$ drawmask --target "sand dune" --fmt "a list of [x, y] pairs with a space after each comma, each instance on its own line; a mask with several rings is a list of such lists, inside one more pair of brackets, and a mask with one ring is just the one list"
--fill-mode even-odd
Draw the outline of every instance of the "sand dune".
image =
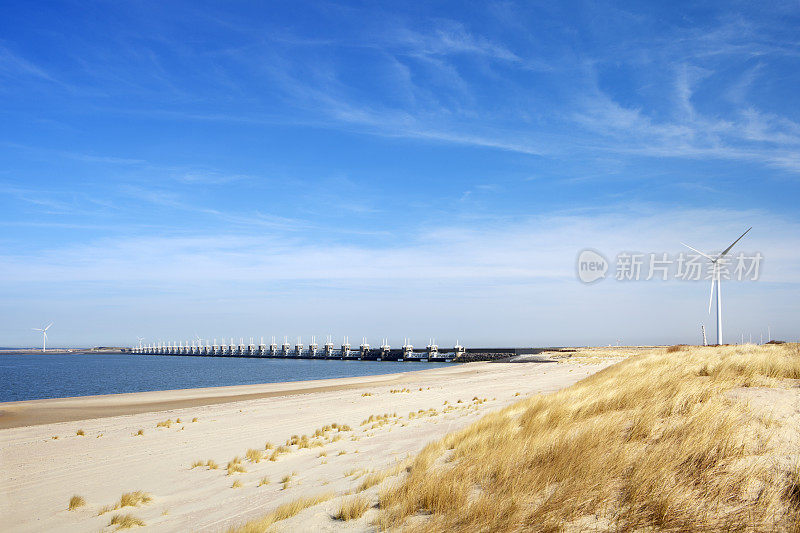
[[[305, 382], [135, 394], [0, 404], [9, 425], [39, 423], [35, 425], [0, 430], [0, 513], [4, 518], [4, 529], [12, 531], [96, 531], [107, 527], [114, 513], [130, 513], [154, 531], [219, 531], [259, 516], [301, 496], [327, 492], [341, 494], [358, 486], [369, 472], [382, 469], [419, 451], [425, 444], [467, 424], [487, 412], [508, 405], [520, 396], [558, 390], [612, 363], [608, 360], [589, 364], [566, 362], [541, 364], [475, 363], [403, 374]], [[296, 445], [275, 461], [252, 462], [244, 457], [248, 449], [262, 450], [269, 456], [264, 444], [283, 445], [294, 435], [311, 437], [316, 429], [333, 424], [349, 426], [349, 431], [330, 430], [307, 442], [320, 445], [301, 449]], [[116, 504], [123, 493], [142, 489], [152, 497], [151, 502], [98, 515], [100, 508]], [[227, 475], [226, 464], [236, 456], [242, 457], [241, 466], [246, 472]], [[87, 505], [68, 512], [69, 499], [74, 495], [83, 496]], [[217, 462], [221, 468], [191, 467], [193, 461]], [[388, 418], [361, 425], [365, 418], [388, 413]], [[170, 427], [156, 425], [170, 419]], [[237, 479], [242, 487], [231, 487]]]

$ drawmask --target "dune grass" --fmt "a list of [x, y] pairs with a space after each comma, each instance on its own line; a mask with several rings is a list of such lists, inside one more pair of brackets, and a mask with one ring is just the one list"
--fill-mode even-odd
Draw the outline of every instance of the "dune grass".
[[[729, 399], [727, 391], [739, 387], [787, 387], [785, 379], [800, 379], [800, 344], [779, 346], [689, 347], [678, 350], [659, 349], [627, 359], [555, 394], [528, 397], [426, 447], [414, 460], [407, 477], [380, 493], [380, 528], [428, 531], [549, 531], [578, 530], [609, 531], [638, 530], [800, 530], [800, 477], [799, 468], [782, 466], [770, 440], [775, 422], [761, 418], [740, 402]], [[425, 516], [423, 520], [408, 521], [411, 516]]]
[[289, 453], [292, 450], [286, 446], [279, 446], [275, 448], [269, 458], [269, 461], [276, 461], [282, 455]]
[[241, 465], [242, 459], [238, 456], [229, 461], [226, 467], [227, 475], [231, 475], [237, 473], [245, 473], [248, 471]]
[[133, 434], [133, 436], [142, 436], [144, 435], [144, 431], [143, 429], [139, 429], [136, 433]]
[[71, 511], [78, 508], [82, 507], [86, 505], [86, 501], [83, 497], [78, 495], [75, 495], [70, 498], [68, 506], [68, 510]]
[[124, 493], [121, 497], [119, 503], [119, 507], [133, 506], [137, 506], [144, 503], [149, 503], [153, 498], [147, 493], [140, 490], [129, 492], [130, 493]]
[[267, 476], [263, 476], [265, 477], [262, 477], [257, 486], [259, 487], [270, 484], [269, 483], [269, 479]]
[[280, 482], [282, 486], [282, 490], [286, 490], [294, 479], [294, 478], [297, 474], [296, 472], [292, 472], [292, 473], [286, 475], [282, 477]]
[[259, 463], [263, 459], [264, 455], [262, 450], [252, 448], [247, 450], [245, 457], [251, 462], [255, 463]]
[[232, 484], [232, 488], [237, 488], [242, 487], [242, 482], [239, 480], [235, 480]]
[[213, 460], [209, 459], [206, 463], [206, 465], [210, 470], [214, 470], [219, 468], [219, 465]]
[[130, 514], [116, 514], [112, 516], [108, 526], [117, 525], [116, 530], [125, 529], [140, 526], [145, 526], [145, 523], [140, 519]]
[[371, 473], [365, 477], [359, 485], [356, 491], [360, 492], [368, 489], [380, 483], [389, 477], [395, 476], [402, 471], [408, 468], [411, 462], [409, 459], [398, 463], [391, 467], [378, 472]]
[[204, 461], [200, 460], [196, 460], [192, 462], [191, 467], [193, 469], [199, 467], [205, 466], [206, 463]]
[[157, 423], [156, 427], [163, 427], [170, 428], [173, 423], [174, 422], [170, 419], [166, 419], [168, 420], [161, 421]]
[[84, 430], [80, 429], [79, 428], [76, 432], [76, 435], [79, 436], [85, 436], [85, 434]]
[[353, 496], [342, 502], [340, 509], [334, 517], [336, 520], [347, 521], [360, 518], [371, 506], [369, 501], [364, 496]]
[[130, 506], [133, 507], [137, 507], [142, 504], [148, 503], [153, 500], [149, 493], [140, 490], [122, 494], [119, 501], [114, 506], [106, 506], [100, 509], [98, 515], [101, 515], [113, 510], [117, 510], [121, 508]]
[[264, 517], [250, 521], [239, 527], [229, 529], [227, 533], [262, 533], [266, 531], [276, 522], [290, 518], [296, 515], [305, 509], [329, 500], [333, 497], [333, 493], [325, 493], [319, 495], [301, 498], [282, 505]]

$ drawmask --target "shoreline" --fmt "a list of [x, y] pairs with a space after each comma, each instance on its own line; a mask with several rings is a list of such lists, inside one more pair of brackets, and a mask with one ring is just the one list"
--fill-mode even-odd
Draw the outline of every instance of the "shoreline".
[[[592, 355], [554, 364], [472, 363], [395, 374], [297, 382], [138, 393], [9, 403], [0, 405], [3, 410], [17, 409], [17, 419], [38, 424], [0, 430], [1, 485], [0, 510], [12, 532], [106, 530], [111, 516], [103, 510], [113, 507], [123, 494], [141, 490], [153, 498], [149, 503], [124, 509], [154, 532], [188, 530], [213, 533], [227, 530], [310, 494], [331, 493], [340, 496], [354, 491], [372, 475], [402, 463], [428, 444], [524, 397], [558, 391], [614, 363], [621, 358], [596, 357]], [[299, 530], [325, 530], [331, 519], [323, 513], [320, 524], [303, 524]], [[79, 495], [86, 505], [71, 511], [66, 508], [71, 497]], [[48, 423], [44, 417], [54, 417], [64, 421]], [[296, 440], [303, 434], [306, 444]]]
[[281, 396], [292, 396], [322, 392], [333, 392], [375, 386], [397, 385], [408, 381], [418, 374], [441, 372], [448, 374], [476, 371], [475, 366], [483, 363], [462, 363], [452, 367], [424, 369], [395, 373], [312, 380], [180, 389], [40, 399], [8, 402], [0, 402], [0, 430], [48, 424], [145, 413], [269, 398]]

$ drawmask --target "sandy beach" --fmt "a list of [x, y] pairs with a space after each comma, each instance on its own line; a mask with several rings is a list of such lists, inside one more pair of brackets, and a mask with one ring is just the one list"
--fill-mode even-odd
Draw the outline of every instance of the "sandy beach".
[[[98, 514], [104, 506], [114, 506], [123, 493], [142, 490], [153, 499], [137, 507], [125, 507], [117, 512], [132, 513], [152, 531], [221, 531], [267, 513], [298, 497], [330, 492], [340, 496], [355, 488], [368, 473], [384, 469], [415, 454], [427, 443], [464, 426], [488, 412], [507, 406], [522, 396], [557, 391], [610, 364], [614, 360], [547, 363], [474, 363], [401, 374], [314, 381], [31, 401], [1, 404], [0, 455], [0, 514], [8, 531], [112, 531], [109, 521], [115, 511]], [[273, 461], [267, 458], [294, 436], [309, 435], [309, 447], [293, 445]], [[313, 528], [336, 528], [338, 523], [317, 512]], [[226, 465], [238, 455], [243, 472], [227, 475]], [[86, 505], [68, 512], [68, 502], [73, 495], [84, 497]], [[314, 431], [335, 424], [340, 428], [318, 432]], [[209, 459], [219, 465], [218, 470], [207, 467]]]

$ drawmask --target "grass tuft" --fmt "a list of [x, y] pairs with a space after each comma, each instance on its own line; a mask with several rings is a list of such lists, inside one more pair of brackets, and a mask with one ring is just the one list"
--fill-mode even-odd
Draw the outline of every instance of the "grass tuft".
[[288, 453], [291, 451], [289, 447], [283, 446], [278, 446], [269, 457], [269, 461], [277, 461], [277, 460], [280, 456]]
[[238, 479], [234, 481], [232, 485], [232, 488], [237, 488], [242, 487], [242, 482]]
[[78, 495], [75, 495], [70, 498], [68, 506], [68, 510], [71, 511], [78, 508], [86, 505], [86, 501], [83, 497]]
[[116, 514], [112, 516], [108, 526], [117, 525], [116, 530], [125, 529], [136, 527], [145, 526], [145, 523], [140, 519], [130, 514]]
[[148, 503], [153, 499], [148, 493], [140, 490], [129, 492], [130, 493], [124, 493], [121, 497], [119, 503], [119, 507], [133, 506], [137, 506], [141, 504]]
[[290, 484], [293, 480], [293, 479], [296, 474], [295, 472], [290, 473], [292, 474], [287, 474], [281, 478], [282, 490], [286, 490]]
[[370, 507], [370, 504], [368, 500], [362, 496], [355, 496], [344, 501], [341, 506], [339, 512], [334, 517], [336, 520], [347, 521], [360, 518]]
[[[241, 465], [241, 461], [238, 457], [228, 463], [226, 468], [227, 472], [227, 475], [232, 475], [236, 473], [245, 473], [248, 471]], [[240, 461], [236, 461], [237, 458]]]
[[84, 430], [80, 429], [79, 428], [76, 432], [76, 435], [79, 436], [83, 436], [85, 435]]
[[262, 450], [252, 448], [247, 450], [245, 457], [251, 462], [255, 463], [259, 463], [263, 458], [264, 454]]
[[166, 419], [168, 420], [158, 422], [156, 426], [157, 428], [159, 427], [163, 427], [170, 428], [173, 423], [174, 422], [170, 419]]
[[139, 490], [123, 494], [118, 502], [114, 505], [109, 505], [105, 506], [99, 510], [98, 515], [102, 515], [113, 510], [117, 510], [123, 507], [131, 506], [136, 507], [141, 504], [148, 503], [153, 499], [148, 493]]
[[275, 523], [292, 517], [304, 510], [315, 505], [329, 500], [333, 497], [333, 493], [326, 493], [315, 496], [301, 498], [282, 505], [264, 517], [250, 521], [240, 527], [229, 529], [227, 533], [262, 533], [270, 528]]

